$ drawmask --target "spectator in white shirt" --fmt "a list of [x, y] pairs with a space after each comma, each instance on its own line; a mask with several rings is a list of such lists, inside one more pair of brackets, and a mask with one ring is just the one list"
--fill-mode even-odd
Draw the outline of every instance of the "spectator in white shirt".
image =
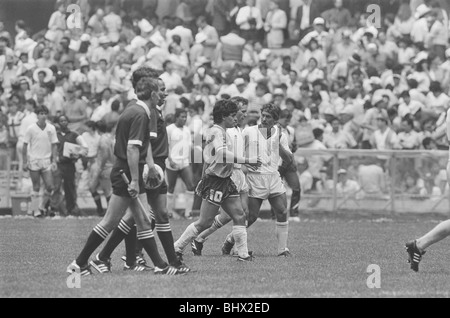
[[398, 134], [399, 146], [400, 144], [401, 149], [406, 150], [413, 150], [418, 149], [420, 148], [422, 139], [420, 133], [416, 132], [413, 128], [414, 128], [414, 124], [413, 120], [407, 117], [404, 117], [401, 123], [403, 131]]
[[164, 82], [166, 86], [166, 90], [169, 91], [174, 90], [180, 86], [183, 86], [182, 82], [182, 78], [176, 73], [174, 71], [173, 64], [171, 61], [167, 60], [167, 61], [163, 63], [163, 66], [164, 72], [160, 77]]
[[347, 170], [341, 168], [338, 172], [338, 181], [336, 189], [338, 195], [348, 197], [354, 197], [361, 190], [360, 186], [357, 181], [353, 180], [350, 180], [348, 176]]
[[444, 26], [442, 22], [438, 20], [438, 13], [435, 9], [427, 15], [428, 31], [425, 41], [425, 47], [429, 49], [431, 53], [432, 52], [439, 56], [443, 61], [445, 58], [445, 51], [448, 45], [448, 27]]
[[268, 12], [264, 26], [264, 28], [267, 33], [267, 41], [269, 49], [274, 49], [281, 48], [284, 42], [284, 30], [287, 26], [287, 17], [285, 12], [279, 8], [278, 0], [272, 0], [270, 3], [270, 11]]
[[263, 27], [263, 21], [260, 10], [255, 6], [255, 0], [247, 0], [246, 2], [247, 6], [242, 7], [239, 11], [236, 17], [236, 25], [240, 28], [242, 37], [247, 40], [255, 39], [259, 38], [258, 34]]
[[112, 6], [108, 6], [105, 11], [108, 13], [104, 16], [103, 21], [104, 26], [106, 30], [107, 35], [112, 43], [117, 43], [119, 40], [120, 33], [122, 26], [122, 21], [121, 17], [114, 12], [114, 8]]
[[450, 97], [444, 93], [443, 92], [440, 82], [435, 81], [430, 83], [430, 91], [427, 96], [427, 100], [426, 107], [437, 115], [447, 111], [449, 109], [450, 103]]

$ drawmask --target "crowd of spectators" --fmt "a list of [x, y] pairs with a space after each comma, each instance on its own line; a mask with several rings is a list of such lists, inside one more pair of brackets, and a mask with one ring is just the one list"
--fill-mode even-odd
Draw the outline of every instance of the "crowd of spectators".
[[[368, 23], [370, 13], [350, 11], [343, 0], [332, 0], [332, 8], [321, 12], [313, 0], [145, 0], [141, 1], [113, 0], [98, 1], [70, 0], [56, 2], [54, 12], [49, 18], [48, 29], [32, 35], [25, 20], [16, 21], [15, 30], [5, 30], [0, 21], [0, 153], [9, 153], [13, 160], [20, 154], [18, 150], [34, 106], [47, 105], [52, 120], [64, 114], [69, 122], [68, 129], [86, 137], [90, 144], [96, 144], [92, 124], [101, 120], [112, 130], [121, 112], [133, 96], [130, 79], [132, 72], [142, 66], [148, 66], [160, 72], [169, 94], [163, 113], [169, 119], [179, 107], [189, 110], [188, 125], [194, 135], [201, 134], [195, 123], [202, 122], [204, 126], [210, 125], [213, 104], [219, 99], [241, 96], [249, 100], [248, 124], [258, 123], [261, 105], [272, 102], [291, 113], [288, 132], [292, 134], [291, 145], [296, 154], [304, 189], [326, 188], [326, 182], [321, 182], [324, 173], [330, 178], [329, 157], [302, 158], [300, 149], [365, 149], [390, 150], [449, 149], [446, 134], [446, 113], [450, 105], [450, 81], [449, 16], [436, 0], [393, 0], [398, 3], [396, 12], [382, 12], [380, 29]], [[423, 189], [437, 187], [426, 185], [424, 171], [413, 162], [418, 174], [402, 170], [403, 189], [409, 193], [425, 193]], [[66, 7], [73, 2], [81, 7], [81, 28], [68, 28]], [[350, 180], [358, 181], [356, 177], [366, 165], [352, 166], [349, 159], [342, 167]], [[382, 157], [374, 164], [386, 173]], [[425, 170], [436, 177], [441, 169], [437, 168]], [[356, 187], [342, 184], [340, 190]], [[95, 149], [90, 149], [88, 157], [95, 156]], [[369, 173], [379, 174], [374, 168]], [[351, 175], [352, 168], [358, 171]]]

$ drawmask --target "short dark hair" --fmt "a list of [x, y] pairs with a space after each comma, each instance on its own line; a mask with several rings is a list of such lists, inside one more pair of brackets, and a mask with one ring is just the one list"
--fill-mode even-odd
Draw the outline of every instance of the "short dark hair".
[[111, 109], [112, 111], [116, 111], [117, 112], [120, 108], [121, 103], [120, 102], [119, 100], [114, 100], [111, 105]]
[[86, 125], [87, 127], [95, 130], [96, 128], [96, 122], [90, 120], [86, 122]]
[[106, 133], [108, 130], [108, 128], [106, 122], [102, 120], [101, 120], [95, 123], [95, 129], [100, 132], [102, 133]]
[[243, 97], [239, 96], [234, 96], [236, 97], [233, 97], [229, 100], [237, 104], [238, 106], [243, 105], [248, 106], [249, 102], [249, 100]]
[[33, 107], [35, 110], [36, 106], [36, 101], [33, 99], [27, 99], [26, 102], [27, 103], [34, 106]]
[[37, 115], [41, 113], [46, 113], [48, 116], [49, 112], [49, 109], [44, 105], [40, 105], [35, 108], [35, 112]]
[[316, 128], [314, 129], [313, 130], [313, 134], [315, 139], [317, 139], [323, 136], [324, 132], [324, 130], [320, 128]]
[[132, 84], [134, 89], [136, 89], [136, 86], [139, 81], [143, 78], [150, 78], [155, 79], [159, 77], [159, 72], [149, 67], [142, 67], [133, 72], [132, 77]]
[[280, 115], [281, 111], [279, 107], [273, 104], [269, 103], [262, 106], [261, 111], [261, 113], [266, 112], [270, 114], [276, 121], [280, 118]]
[[214, 123], [216, 124], [220, 124], [223, 122], [224, 118], [229, 116], [238, 112], [238, 106], [233, 101], [229, 100], [221, 100], [216, 103], [214, 107], [213, 112]]
[[292, 119], [292, 114], [289, 110], [285, 109], [280, 112], [280, 119], [284, 119], [285, 118], [289, 120]]
[[183, 114], [187, 114], [187, 111], [186, 110], [182, 108], [179, 108], [175, 110], [174, 118], [177, 119]]
[[159, 90], [159, 86], [156, 80], [151, 78], [145, 77], [141, 79], [140, 79], [135, 88], [138, 99], [143, 101], [148, 100], [150, 99], [153, 92], [157, 92]]

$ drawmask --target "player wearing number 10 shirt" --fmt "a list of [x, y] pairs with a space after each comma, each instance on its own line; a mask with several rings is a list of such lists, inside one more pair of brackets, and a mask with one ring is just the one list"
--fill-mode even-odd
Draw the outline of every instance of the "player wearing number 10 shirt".
[[230, 216], [234, 223], [232, 235], [236, 243], [236, 247], [239, 255], [238, 261], [251, 261], [252, 257], [248, 254], [247, 241], [246, 216], [243, 209], [238, 190], [231, 177], [235, 163], [242, 163], [247, 165], [252, 169], [258, 168], [261, 164], [260, 160], [256, 158], [244, 158], [232, 151], [233, 147], [232, 141], [227, 136], [226, 129], [235, 127], [237, 123], [237, 115], [239, 108], [234, 102], [227, 100], [223, 100], [216, 103], [213, 111], [214, 121], [215, 125], [207, 131], [207, 145], [205, 149], [205, 164], [204, 175], [197, 187], [197, 194], [203, 199], [200, 211], [200, 218], [189, 226], [182, 235], [175, 243], [175, 250], [180, 256], [187, 246], [202, 232], [211, 227], [218, 212], [220, 207]]

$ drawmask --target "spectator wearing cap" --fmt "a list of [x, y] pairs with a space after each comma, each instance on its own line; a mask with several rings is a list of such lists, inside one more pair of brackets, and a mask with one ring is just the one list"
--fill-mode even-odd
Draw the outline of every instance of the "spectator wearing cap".
[[[431, 81], [428, 74], [429, 66], [428, 58], [429, 60], [429, 54], [424, 51], [417, 54], [414, 60], [414, 70], [412, 74], [407, 77], [408, 83], [412, 89], [417, 89], [421, 93], [427, 95]], [[410, 82], [411, 78], [417, 82], [417, 87], [411, 87]], [[413, 95], [410, 96], [414, 99]], [[425, 101], [422, 102], [425, 103]]]
[[95, 48], [92, 52], [91, 61], [91, 63], [98, 64], [101, 59], [107, 60], [108, 64], [112, 63], [113, 57], [115, 55], [113, 47], [111, 47], [111, 41], [108, 36], [101, 36], [99, 40], [99, 47]]
[[169, 91], [174, 90], [178, 87], [183, 85], [181, 76], [177, 73], [176, 73], [174, 69], [173, 62], [169, 60], [166, 60], [163, 64], [163, 68], [164, 72], [160, 77], [164, 82], [166, 86], [166, 90]]
[[271, 0], [270, 3], [270, 10], [267, 15], [265, 20], [264, 29], [266, 31], [267, 37], [268, 49], [277, 49], [281, 48], [284, 42], [284, 31], [287, 27], [288, 20], [285, 11], [281, 10], [279, 6], [279, 0]]
[[260, 31], [262, 30], [264, 25], [260, 10], [255, 5], [255, 0], [246, 0], [246, 6], [242, 7], [239, 11], [236, 17], [236, 24], [239, 28], [241, 32], [241, 36], [248, 41], [252, 39], [258, 39]]
[[207, 17], [201, 16], [197, 18], [196, 23], [199, 31], [207, 36], [207, 38], [204, 43], [204, 48], [203, 55], [211, 61], [214, 60], [218, 43], [219, 43], [219, 35], [216, 29], [212, 26], [207, 23]]
[[115, 11], [115, 7], [111, 6], [106, 6], [105, 11], [106, 15], [103, 18], [103, 24], [107, 35], [111, 43], [115, 43], [119, 42], [120, 32], [122, 28], [122, 18]]
[[304, 47], [306, 47], [310, 42], [312, 38], [316, 38], [317, 42], [319, 43], [319, 47], [327, 54], [328, 53], [331, 46], [330, 36], [328, 32], [327, 33], [325, 25], [325, 21], [322, 17], [318, 17], [314, 19], [313, 24], [313, 30], [305, 35], [303, 39], [300, 41], [300, 45]]
[[428, 34], [430, 30], [428, 26], [427, 15], [431, 13], [432, 9], [425, 4], [420, 4], [416, 9], [414, 16], [416, 20], [413, 25], [410, 35], [411, 35], [411, 40], [421, 48], [423, 48]]
[[340, 196], [349, 197], [353, 197], [357, 195], [357, 194], [361, 189], [361, 188], [357, 181], [349, 179], [348, 173], [346, 169], [339, 169], [338, 172], [338, 182], [336, 187], [337, 193]]
[[320, 12], [317, 5], [317, 1], [307, 0], [303, 0], [302, 5], [298, 7], [295, 20], [297, 28], [296, 30], [296, 34], [301, 41], [305, 35], [312, 29], [313, 22], [316, 18], [320, 16]]
[[191, 65], [192, 68], [195, 69], [195, 65], [204, 57], [205, 48], [205, 44], [207, 40], [207, 35], [201, 32], [195, 36], [195, 44], [191, 47], [189, 56]]
[[449, 31], [448, 27], [443, 24], [438, 18], [438, 13], [436, 10], [432, 10], [426, 17], [429, 31], [425, 39], [425, 47], [429, 49], [433, 53], [439, 56], [443, 61], [445, 58], [445, 50], [447, 49], [449, 42]]
[[337, 25], [338, 28], [347, 27], [348, 27], [350, 22], [352, 18], [350, 11], [346, 8], [343, 7], [343, 0], [334, 0], [334, 8], [332, 8], [324, 12], [323, 12], [321, 16], [331, 25]]
[[87, 108], [87, 104], [83, 100], [76, 98], [75, 91], [75, 86], [69, 86], [66, 91], [66, 101], [63, 107], [63, 113], [69, 121], [69, 130], [76, 132], [81, 131], [84, 124], [88, 119]]

